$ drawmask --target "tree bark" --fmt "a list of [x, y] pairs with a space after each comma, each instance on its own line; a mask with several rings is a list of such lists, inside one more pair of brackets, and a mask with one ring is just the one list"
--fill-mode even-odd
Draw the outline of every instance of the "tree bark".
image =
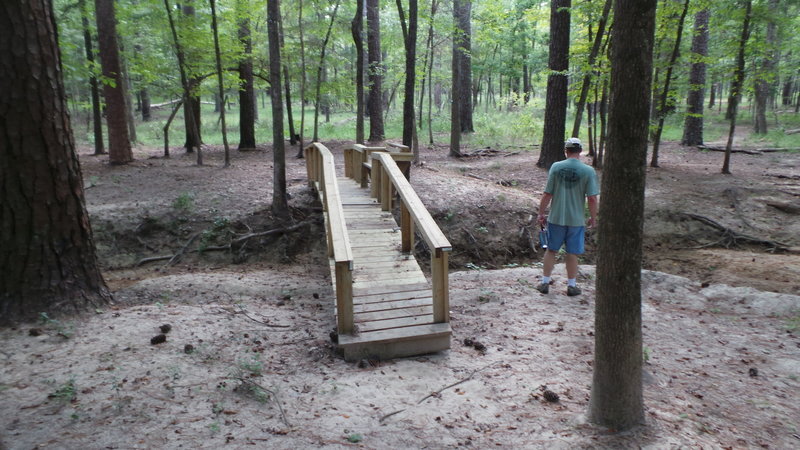
[[32, 319], [41, 312], [54, 313], [101, 307], [113, 300], [99, 270], [89, 219], [85, 206], [82, 178], [69, 119], [52, 3], [47, 0], [5, 2], [0, 19], [0, 189], [4, 193], [0, 208], [0, 322]]
[[238, 150], [256, 148], [255, 131], [255, 109], [256, 103], [254, 89], [252, 50], [252, 43], [249, 14], [250, 0], [237, 0], [237, 13], [240, 18], [238, 25], [238, 38], [243, 47], [244, 53], [238, 65], [239, 79], [239, 130], [240, 136]]
[[92, 118], [95, 155], [101, 155], [106, 153], [105, 149], [102, 126], [102, 118], [98, 82], [95, 72], [95, 62], [91, 32], [88, 19], [90, 14], [86, 4], [86, 0], [79, 0], [79, 6], [81, 13], [81, 20], [83, 32], [86, 58], [90, 69], [89, 81], [92, 106]]
[[547, 83], [546, 104], [544, 122], [544, 129], [540, 154], [537, 164], [538, 167], [549, 169], [553, 163], [565, 159], [564, 150], [564, 141], [567, 101], [569, 54], [570, 18], [571, 0], [552, 0], [550, 18], [550, 40], [548, 66], [550, 72]]
[[703, 144], [704, 112], [704, 100], [706, 77], [706, 66], [705, 59], [708, 54], [709, 24], [709, 11], [706, 7], [695, 14], [694, 32], [691, 50], [691, 66], [689, 80], [689, 91], [687, 99], [688, 109], [685, 120], [682, 141], [682, 145], [694, 146]]
[[224, 167], [230, 167], [230, 151], [227, 136], [225, 109], [226, 111], [223, 78], [223, 72], [221, 59], [221, 55], [217, 22], [216, 7], [216, 0], [209, 0], [212, 16], [212, 31], [214, 42], [215, 58], [218, 83], [218, 94], [221, 103], [220, 110], [220, 115], [222, 135], [224, 148]]
[[364, 0], [356, 0], [357, 5], [355, 15], [351, 23], [351, 32], [356, 50], [356, 99], [357, 103], [356, 128], [356, 143], [364, 144], [364, 114], [365, 110], [364, 97], [364, 55], [363, 32]]
[[459, 57], [460, 66], [459, 89], [461, 98], [459, 110], [460, 112], [460, 127], [462, 133], [467, 133], [474, 132], [473, 116], [472, 77], [471, 20], [471, 12], [472, 0], [462, 0], [457, 19], [457, 27], [462, 31], [462, 39], [461, 44], [462, 50]]
[[[186, 137], [184, 147], [187, 153], [192, 153], [196, 148], [198, 151], [198, 165], [202, 165], [202, 159], [201, 146], [202, 142], [201, 131], [201, 100], [199, 95], [195, 94], [195, 90], [199, 88], [202, 80], [196, 77], [188, 77], [188, 85], [183, 85], [187, 92], [188, 98], [184, 103], [184, 120]], [[187, 0], [186, 4], [181, 5], [181, 9], [184, 16], [192, 21], [195, 16], [195, 8], [190, 3], [194, 0]], [[186, 55], [182, 48], [183, 58], [183, 69], [188, 71], [188, 66], [186, 60]]]
[[306, 103], [305, 91], [306, 83], [306, 64], [303, 19], [303, 0], [298, 0], [298, 30], [300, 49], [301, 70], [300, 89], [301, 116], [300, 120], [299, 141], [299, 151], [302, 152], [304, 147], [305, 103]]
[[665, 77], [663, 90], [660, 97], [659, 105], [657, 109], [657, 115], [658, 122], [653, 141], [653, 150], [650, 165], [652, 167], [660, 167], [658, 162], [660, 143], [666, 116], [675, 110], [675, 106], [670, 101], [670, 87], [672, 79], [672, 75], [680, 50], [685, 19], [688, 12], [689, 4], [690, 0], [685, 0], [682, 12], [679, 18], [674, 45]]
[[[458, 157], [463, 156], [460, 150], [461, 124], [461, 109], [463, 106], [463, 101], [464, 93], [461, 89], [463, 85], [461, 79], [463, 66], [461, 62], [464, 50], [463, 44], [464, 36], [464, 31], [458, 26], [453, 27], [452, 48], [451, 77], [452, 84], [451, 89], [451, 114], [450, 143], [449, 156]], [[465, 0], [453, 0], [453, 17], [454, 23], [459, 24], [459, 17], [464, 14], [461, 11], [464, 7]]]
[[113, 0], [95, 0], [96, 17], [98, 32], [98, 40], [103, 76], [115, 84], [104, 83], [103, 87], [106, 106], [106, 119], [109, 137], [109, 156], [111, 164], [126, 164], [133, 161], [126, 111], [126, 105], [123, 88], [125, 81], [122, 76], [117, 38], [115, 13]]
[[626, 430], [644, 422], [642, 382], [641, 282], [642, 241], [644, 217], [644, 196], [652, 71], [653, 42], [655, 25], [656, 0], [617, 0], [614, 4], [614, 31], [612, 37], [610, 110], [608, 151], [602, 180], [597, 255], [597, 291], [595, 311], [595, 353], [589, 415], [590, 422], [618, 431]]
[[754, 92], [755, 96], [756, 109], [755, 113], [754, 130], [755, 134], [766, 134], [768, 130], [768, 122], [766, 116], [766, 112], [769, 100], [775, 90], [776, 85], [775, 81], [778, 77], [777, 70], [777, 44], [778, 46], [777, 28], [775, 17], [778, 13], [779, 4], [778, 0], [769, 0], [768, 5], [769, 10], [766, 29], [765, 42], [765, 53], [761, 69], [758, 73], [758, 79], [756, 80]]
[[281, 69], [280, 32], [279, 27], [280, 15], [279, 0], [268, 0], [267, 5], [267, 14], [269, 45], [270, 75], [270, 84], [272, 111], [273, 141], [273, 193], [271, 211], [278, 220], [285, 220], [289, 218], [286, 178], [285, 149], [283, 130], [283, 103], [281, 89]]
[[738, 107], [738, 103], [741, 96], [740, 91], [744, 84], [745, 72], [745, 48], [750, 35], [750, 24], [752, 13], [752, 0], [745, 0], [745, 13], [737, 58], [737, 64], [734, 73], [734, 78], [729, 97], [729, 103], [728, 112], [730, 115], [730, 125], [728, 138], [726, 146], [726, 150], [721, 173], [726, 174], [730, 174], [730, 158], [737, 118]]
[[383, 68], [381, 60], [380, 25], [380, 19], [379, 0], [366, 0], [367, 17], [368, 61], [369, 66], [368, 77], [370, 87], [368, 101], [368, 112], [370, 119], [370, 131], [368, 140], [371, 142], [379, 142], [384, 140], [383, 96], [382, 80], [383, 82]]
[[405, 76], [403, 111], [403, 130], [402, 143], [410, 148], [413, 143], [413, 139], [415, 123], [415, 117], [414, 100], [415, 92], [416, 60], [417, 28], [418, 6], [417, 0], [409, 0], [409, 14], [407, 28], [401, 0], [397, 0], [397, 5], [402, 27], [404, 31], [405, 61]]
[[583, 79], [578, 101], [576, 106], [576, 110], [571, 137], [579, 137], [582, 118], [589, 90], [594, 69], [595, 61], [599, 53], [605, 34], [605, 29], [612, 4], [612, 0], [606, 0], [601, 16], [598, 23], [598, 28], [588, 59], [588, 64], [590, 71], [585, 74]]
[[151, 101], [148, 89], [142, 89], [139, 91], [139, 95], [141, 102], [141, 114], [143, 122], [147, 122], [152, 119], [151, 106]]

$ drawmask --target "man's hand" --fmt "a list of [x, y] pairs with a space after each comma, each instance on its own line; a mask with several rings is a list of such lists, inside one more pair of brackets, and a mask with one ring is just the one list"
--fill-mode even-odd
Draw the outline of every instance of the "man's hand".
[[594, 218], [590, 217], [587, 221], [587, 227], [590, 229], [594, 228], [596, 225], [596, 221]]
[[540, 226], [543, 227], [547, 224], [547, 216], [541, 213], [539, 213], [537, 217], [537, 221]]

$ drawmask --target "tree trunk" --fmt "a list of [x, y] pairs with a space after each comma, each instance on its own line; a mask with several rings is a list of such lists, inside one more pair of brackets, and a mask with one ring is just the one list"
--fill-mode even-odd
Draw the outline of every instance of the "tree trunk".
[[691, 50], [691, 66], [689, 80], [689, 91], [687, 99], [688, 109], [685, 120], [682, 141], [682, 145], [695, 146], [703, 144], [704, 113], [704, 100], [706, 76], [706, 65], [705, 60], [708, 54], [709, 24], [709, 11], [707, 8], [697, 12], [695, 16], [694, 31]]
[[597, 291], [595, 311], [595, 353], [589, 415], [590, 422], [621, 432], [644, 422], [642, 382], [641, 282], [642, 246], [644, 215], [644, 199], [652, 69], [653, 41], [657, 0], [617, 0], [614, 4], [614, 30], [612, 38], [610, 111], [609, 124], [609, 148], [602, 180], [597, 255]]
[[272, 110], [273, 142], [273, 194], [271, 210], [277, 220], [286, 220], [290, 217], [288, 205], [286, 177], [285, 148], [283, 130], [283, 103], [281, 89], [281, 68], [280, 35], [279, 24], [281, 16], [280, 15], [279, 0], [270, 0], [267, 4], [267, 15], [269, 44], [270, 86]]
[[305, 106], [306, 102], [305, 92], [306, 82], [306, 64], [303, 19], [303, 0], [298, 0], [298, 31], [300, 47], [301, 72], [300, 87], [301, 117], [300, 121], [299, 142], [299, 150], [298, 155], [303, 151], [304, 145]]
[[122, 86], [125, 102], [126, 122], [128, 126], [129, 134], [129, 138], [132, 145], [136, 143], [138, 139], [137, 136], [134, 110], [133, 105], [133, 97], [131, 93], [132, 86], [129, 74], [127, 68], [127, 63], [121, 52], [124, 50], [120, 44], [120, 65], [122, 73], [123, 84]]
[[685, 0], [683, 9], [679, 19], [674, 45], [665, 77], [664, 86], [657, 111], [658, 122], [653, 142], [653, 150], [650, 165], [652, 167], [659, 167], [658, 161], [660, 142], [666, 116], [675, 109], [674, 104], [670, 102], [670, 87], [672, 79], [672, 74], [678, 57], [680, 53], [680, 48], [685, 20], [688, 10], [690, 0]]
[[368, 77], [370, 87], [368, 101], [368, 106], [370, 121], [370, 131], [368, 140], [371, 142], [379, 142], [384, 140], [383, 96], [382, 80], [383, 82], [383, 69], [381, 59], [380, 28], [380, 19], [379, 0], [366, 0], [367, 16], [368, 62], [369, 66]]
[[471, 28], [471, 10], [472, 0], [461, 0], [461, 8], [459, 8], [459, 14], [456, 19], [457, 27], [462, 31], [462, 50], [460, 54], [459, 61], [461, 63], [459, 81], [460, 105], [459, 109], [460, 113], [460, 125], [462, 133], [474, 132], [473, 117], [472, 76], [472, 69]]
[[0, 177], [3, 193], [0, 209], [0, 322], [32, 319], [41, 312], [54, 313], [106, 306], [112, 298], [99, 270], [89, 219], [85, 206], [82, 177], [68, 116], [52, 3], [47, 0], [5, 2], [0, 19], [0, 81], [3, 92], [0, 102], [0, 133], [3, 149], [0, 153]]
[[[194, 94], [195, 90], [199, 88], [202, 80], [196, 77], [191, 77], [188, 82], [184, 87], [187, 89], [188, 100], [184, 102], [184, 118], [186, 139], [184, 145], [187, 153], [192, 153], [196, 148], [198, 151], [198, 165], [202, 165], [202, 159], [201, 146], [202, 142], [201, 131], [201, 100], [198, 94]], [[195, 15], [195, 9], [191, 4], [182, 4], [181, 8], [183, 15], [193, 19]], [[184, 55], [183, 67], [185, 71], [188, 68]], [[186, 2], [190, 3], [192, 0]]]
[[318, 129], [318, 123], [321, 101], [321, 87], [323, 80], [323, 72], [325, 55], [327, 46], [336, 17], [341, 0], [337, 0], [334, 9], [321, 49], [319, 62], [317, 68], [317, 76], [315, 102], [314, 123], [313, 142], [319, 142]]
[[[291, 81], [289, 73], [289, 64], [284, 60], [282, 64], [283, 78], [284, 85], [286, 113], [288, 124], [290, 139], [290, 145], [296, 145], [298, 142], [295, 129], [292, 106], [291, 93]], [[281, 50], [283, 53], [285, 49], [283, 21], [282, 17], [279, 26], [281, 41]], [[303, 150], [301, 146], [298, 150], [298, 154], [302, 155]]]
[[767, 107], [769, 100], [772, 95], [778, 75], [776, 70], [777, 66], [777, 47], [778, 43], [777, 30], [775, 19], [779, 5], [777, 0], [769, 0], [768, 6], [769, 10], [766, 29], [764, 57], [761, 69], [758, 72], [758, 78], [755, 83], [755, 87], [754, 91], [756, 108], [755, 112], [754, 131], [757, 134], [766, 134], [768, 130], [768, 122], [766, 116]]
[[410, 148], [413, 143], [415, 120], [414, 98], [415, 94], [416, 59], [418, 0], [409, 0], [409, 9], [408, 26], [406, 27], [404, 14], [401, 0], [397, 0], [397, 5], [402, 27], [404, 31], [405, 61], [405, 71], [406, 75], [404, 88], [403, 117], [403, 130], [402, 143]]
[[570, 13], [571, 0], [553, 0], [551, 4], [550, 23], [550, 41], [548, 65], [550, 72], [547, 83], [546, 103], [544, 123], [544, 129], [540, 155], [536, 166], [549, 169], [553, 163], [565, 159], [564, 150], [564, 141], [567, 101], [569, 58]]
[[712, 83], [711, 85], [709, 101], [708, 107], [709, 109], [713, 109], [716, 104], [716, 100], [717, 84], [719, 83]]
[[599, 53], [605, 34], [605, 29], [612, 4], [612, 0], [606, 0], [598, 25], [598, 29], [588, 58], [588, 67], [591, 69], [584, 75], [578, 101], [576, 106], [576, 110], [571, 137], [579, 137], [583, 112], [591, 83], [592, 75], [594, 68], [595, 61]]
[[[452, 48], [451, 78], [452, 82], [451, 91], [451, 114], [450, 143], [449, 156], [458, 157], [463, 156], [460, 150], [461, 124], [461, 110], [463, 103], [464, 93], [460, 90], [463, 85], [461, 79], [463, 66], [460, 61], [463, 56], [464, 48], [463, 49], [464, 31], [458, 26], [453, 27]], [[453, 17], [454, 23], [459, 24], [459, 17], [463, 14], [461, 11], [464, 7], [465, 0], [453, 0]]]
[[239, 130], [240, 136], [238, 150], [256, 148], [255, 129], [255, 110], [256, 102], [254, 90], [254, 85], [252, 51], [252, 43], [249, 14], [250, 8], [250, 0], [237, 0], [237, 13], [240, 18], [238, 24], [238, 38], [242, 45], [244, 51], [243, 56], [238, 65], [238, 69], [240, 81], [238, 93], [239, 97]]
[[218, 96], [221, 102], [220, 113], [221, 126], [224, 149], [224, 167], [230, 167], [230, 151], [227, 138], [225, 109], [225, 100], [223, 78], [223, 72], [221, 60], [221, 56], [219, 40], [216, 11], [216, 0], [209, 0], [212, 16], [212, 31], [214, 42], [216, 68], [218, 80]]
[[115, 13], [113, 0], [95, 0], [96, 17], [98, 32], [98, 38], [103, 76], [109, 80], [113, 80], [114, 86], [108, 83], [104, 83], [103, 87], [106, 106], [106, 116], [109, 138], [109, 156], [111, 164], [126, 164], [133, 160], [128, 124], [126, 116], [126, 106], [123, 85], [125, 81], [122, 76], [117, 38]]
[[99, 93], [98, 80], [94, 75], [95, 67], [95, 62], [91, 32], [89, 25], [89, 12], [86, 4], [86, 0], [79, 0], [79, 6], [81, 13], [81, 20], [83, 32], [86, 57], [90, 71], [89, 82], [91, 95], [92, 109], [92, 118], [95, 155], [101, 155], [106, 153], [104, 143], [102, 125], [102, 118]]
[[737, 64], [734, 73], [734, 78], [729, 97], [729, 106], [728, 111], [730, 115], [730, 125], [724, 160], [721, 172], [724, 174], [730, 174], [730, 159], [737, 118], [738, 107], [738, 103], [741, 96], [740, 91], [744, 84], [745, 72], [745, 48], [750, 35], [750, 24], [752, 12], [752, 0], [745, 0], [745, 13], [737, 58]]
[[356, 100], [357, 104], [356, 119], [356, 143], [360, 144], [364, 144], [364, 117], [365, 113], [364, 96], [364, 53], [363, 34], [364, 0], [356, 0], [357, 5], [355, 15], [351, 23], [351, 32], [356, 50]]
[[150, 97], [149, 92], [146, 88], [142, 88], [139, 93], [139, 97], [141, 102], [141, 114], [143, 122], [147, 122], [152, 119], [151, 106], [151, 101]]

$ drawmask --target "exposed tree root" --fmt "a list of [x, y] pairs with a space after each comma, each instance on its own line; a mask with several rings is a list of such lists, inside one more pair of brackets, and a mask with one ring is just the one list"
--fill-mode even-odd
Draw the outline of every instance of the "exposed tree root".
[[761, 239], [751, 236], [739, 233], [722, 225], [715, 221], [707, 217], [688, 213], [684, 213], [683, 216], [690, 219], [698, 221], [721, 232], [721, 238], [715, 242], [701, 246], [700, 248], [715, 246], [719, 245], [728, 248], [735, 247], [742, 244], [753, 244], [767, 247], [770, 251], [793, 252], [794, 250], [789, 245], [775, 241]]

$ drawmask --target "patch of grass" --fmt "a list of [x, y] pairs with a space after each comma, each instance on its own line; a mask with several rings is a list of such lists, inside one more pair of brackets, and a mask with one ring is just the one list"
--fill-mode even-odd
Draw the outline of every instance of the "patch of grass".
[[346, 440], [350, 443], [358, 443], [362, 441], [363, 440], [363, 436], [359, 433], [350, 433], [346, 435]]
[[786, 329], [787, 331], [791, 332], [795, 332], [799, 330], [800, 330], [800, 315], [797, 315], [793, 317], [788, 319], [787, 318]]
[[51, 319], [46, 312], [41, 312], [39, 315], [39, 320], [42, 324], [55, 331], [60, 336], [66, 339], [69, 339], [74, 336], [74, 325], [70, 323], [64, 323], [56, 319]]
[[172, 203], [172, 207], [177, 211], [185, 213], [191, 212], [194, 207], [194, 195], [188, 192], [184, 192], [179, 195]]
[[250, 376], [261, 376], [263, 371], [263, 363], [258, 356], [251, 356], [250, 360], [246, 359], [240, 359], [237, 363], [237, 368], [246, 374]]
[[48, 397], [54, 399], [61, 404], [65, 404], [73, 402], [77, 397], [77, 390], [74, 377], [71, 377], [70, 379], [59, 386], [55, 391], [51, 393]]

